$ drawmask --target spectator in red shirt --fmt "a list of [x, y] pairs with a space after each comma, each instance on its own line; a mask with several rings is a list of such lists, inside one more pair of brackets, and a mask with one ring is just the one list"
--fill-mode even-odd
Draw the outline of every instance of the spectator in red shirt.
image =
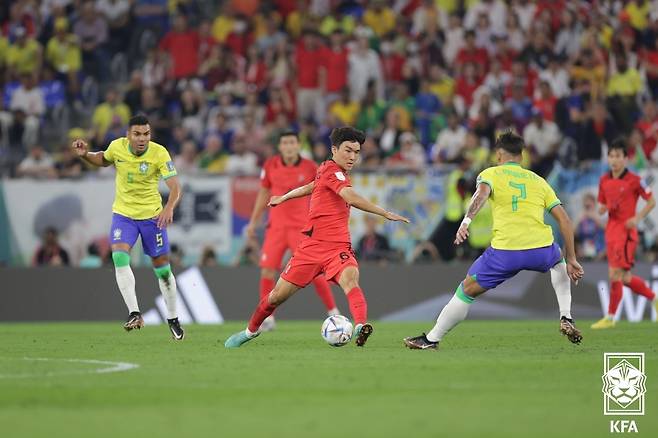
[[481, 82], [476, 70], [476, 65], [472, 62], [466, 63], [463, 68], [462, 73], [457, 79], [455, 87], [455, 94], [463, 99], [466, 108], [470, 107], [473, 101], [473, 95], [476, 89], [480, 86]]
[[512, 73], [506, 92], [506, 97], [511, 97], [514, 87], [522, 87], [526, 96], [533, 97], [537, 75], [533, 70], [528, 69], [525, 63], [521, 61], [516, 61], [512, 64], [511, 75]]
[[650, 157], [658, 144], [658, 110], [655, 102], [651, 100], [647, 100], [643, 108], [643, 116], [636, 124], [636, 128], [639, 129], [643, 136], [644, 140], [642, 146], [646, 157]]
[[297, 93], [296, 97], [298, 117], [303, 120], [313, 117], [316, 122], [322, 122], [324, 118], [324, 103], [322, 98], [321, 87], [325, 79], [320, 76], [324, 76], [323, 65], [324, 63], [322, 57], [325, 52], [320, 44], [318, 35], [312, 31], [308, 30], [303, 33], [301, 41], [296, 48], [294, 56], [297, 82]]
[[537, 108], [542, 115], [545, 120], [554, 121], [555, 111], [555, 106], [558, 99], [552, 94], [552, 90], [550, 84], [546, 81], [541, 81], [539, 85], [538, 93], [538, 97], [534, 99], [533, 103], [533, 107]]
[[248, 50], [246, 65], [244, 75], [244, 80], [249, 87], [260, 92], [267, 86], [267, 67], [256, 45], [251, 45]]
[[653, 99], [658, 99], [658, 36], [655, 39], [653, 48], [645, 50], [643, 54], [643, 63], [646, 73], [647, 80]]
[[200, 24], [198, 29], [199, 41], [199, 62], [202, 62], [209, 56], [212, 49], [217, 43], [217, 42], [211, 33], [211, 22], [208, 20], [203, 20]]
[[322, 57], [324, 63], [323, 67], [325, 71], [325, 102], [328, 107], [331, 103], [339, 98], [341, 90], [347, 86], [348, 58], [348, 51], [344, 44], [343, 35], [341, 29], [337, 29], [330, 35], [330, 47], [324, 49]]
[[166, 34], [160, 43], [160, 47], [168, 53], [173, 63], [172, 69], [174, 79], [180, 79], [196, 75], [199, 65], [198, 51], [200, 43], [199, 36], [196, 31], [188, 29], [187, 18], [182, 15], [178, 15], [174, 18], [173, 29]]
[[247, 48], [254, 43], [254, 36], [251, 24], [244, 16], [238, 16], [233, 24], [233, 30], [228, 35], [225, 43], [230, 48], [233, 53], [244, 57], [247, 52]]
[[280, 114], [283, 114], [288, 122], [294, 119], [295, 115], [295, 109], [288, 92], [280, 87], [271, 87], [270, 92], [269, 101], [266, 108], [266, 112], [265, 121], [269, 124], [274, 122]]
[[404, 57], [395, 47], [392, 41], [386, 40], [380, 44], [381, 61], [385, 82], [388, 84], [394, 84], [400, 82], [402, 79], [402, 72], [405, 61]]
[[458, 72], [468, 63], [473, 63], [476, 68], [476, 72], [479, 77], [484, 76], [488, 70], [488, 64], [489, 60], [487, 52], [485, 49], [476, 46], [476, 39], [474, 31], [470, 30], [465, 33], [465, 45], [458, 53], [456, 59], [456, 65]]

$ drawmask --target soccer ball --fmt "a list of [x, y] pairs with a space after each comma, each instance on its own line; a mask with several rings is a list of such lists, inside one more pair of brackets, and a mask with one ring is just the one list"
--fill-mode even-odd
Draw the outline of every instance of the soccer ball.
[[335, 315], [327, 318], [322, 325], [321, 334], [325, 341], [331, 346], [338, 347], [345, 345], [351, 340], [353, 332], [353, 326], [349, 319], [341, 315]]

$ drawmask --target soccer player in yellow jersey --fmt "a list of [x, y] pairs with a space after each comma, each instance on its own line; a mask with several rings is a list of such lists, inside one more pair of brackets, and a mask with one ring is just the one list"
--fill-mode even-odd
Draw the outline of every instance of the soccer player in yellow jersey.
[[[182, 340], [185, 334], [178, 320], [176, 308], [176, 283], [169, 264], [169, 245], [166, 228], [173, 220], [174, 209], [180, 201], [181, 189], [176, 170], [167, 149], [151, 140], [151, 130], [148, 119], [140, 114], [130, 119], [127, 136], [113, 140], [105, 151], [89, 152], [87, 143], [79, 139], [74, 141], [72, 147], [79, 158], [92, 165], [106, 167], [114, 164], [116, 171], [116, 193], [112, 209], [113, 215], [110, 237], [117, 284], [129, 311], [129, 316], [124, 326], [125, 331], [142, 328], [144, 324], [138, 305], [135, 289], [135, 279], [130, 266], [130, 250], [140, 235], [145, 253], [151, 257], [156, 276], [165, 301], [170, 332], [175, 340]], [[163, 208], [158, 186], [160, 178], [164, 179], [170, 191], [168, 202]]]
[[[469, 224], [488, 199], [493, 210], [493, 238], [490, 247], [474, 263], [453, 297], [442, 310], [435, 325], [429, 333], [403, 339], [410, 349], [435, 349], [446, 333], [466, 318], [470, 306], [476, 297], [490, 289], [494, 288], [523, 270], [550, 272], [552, 284], [556, 292], [560, 313], [560, 332], [574, 343], [580, 343], [582, 337], [571, 317], [571, 299], [570, 280], [576, 282], [582, 278], [584, 271], [576, 259], [572, 223], [552, 188], [544, 179], [520, 166], [524, 144], [522, 137], [508, 131], [499, 137], [495, 145], [498, 165], [484, 170], [478, 177], [476, 191], [456, 236], [455, 245], [467, 241]], [[551, 227], [544, 223], [544, 211], [550, 212], [557, 221], [565, 243], [566, 261], [554, 240]]]

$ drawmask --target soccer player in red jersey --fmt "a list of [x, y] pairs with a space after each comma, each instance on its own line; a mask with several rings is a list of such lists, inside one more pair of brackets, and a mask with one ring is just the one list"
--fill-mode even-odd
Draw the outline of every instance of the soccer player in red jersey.
[[[246, 228], [247, 235], [253, 237], [264, 212], [271, 195], [280, 196], [295, 188], [314, 181], [317, 170], [316, 164], [312, 161], [301, 157], [299, 140], [296, 132], [285, 132], [280, 135], [278, 147], [280, 154], [267, 160], [261, 172], [261, 185], [249, 223]], [[298, 198], [270, 211], [260, 261], [261, 272], [260, 287], [260, 299], [267, 296], [274, 287], [277, 271], [280, 271], [283, 257], [287, 250], [294, 251], [304, 236], [302, 230], [308, 217], [309, 201], [304, 198]], [[312, 280], [317, 293], [324, 304], [329, 316], [339, 313], [328, 282], [323, 275]], [[263, 323], [259, 331], [268, 331], [274, 328], [274, 316], [270, 315]]]
[[[600, 178], [598, 199], [600, 206], [599, 211], [601, 215], [608, 211], [608, 222], [605, 235], [609, 268], [610, 296], [608, 314], [590, 327], [594, 329], [612, 328], [615, 324], [614, 318], [623, 294], [623, 285], [628, 286], [632, 291], [645, 297], [657, 306], [656, 295], [646, 284], [643, 278], [632, 275], [631, 270], [635, 261], [635, 252], [638, 241], [637, 225], [655, 207], [656, 202], [652, 195], [651, 188], [644, 183], [639, 176], [631, 172], [626, 168], [627, 162], [627, 149], [625, 140], [617, 139], [608, 148], [608, 163], [611, 171]], [[644, 208], [636, 215], [637, 201], [641, 196], [646, 202]]]
[[365, 133], [350, 127], [341, 127], [333, 130], [330, 136], [332, 145], [332, 159], [325, 162], [319, 167], [314, 181], [290, 191], [282, 196], [273, 196], [269, 203], [273, 207], [296, 198], [311, 195], [308, 221], [302, 232], [306, 235], [293, 254], [272, 292], [263, 298], [250, 319], [247, 329], [234, 334], [225, 343], [226, 348], [236, 348], [259, 335], [259, 328], [266, 317], [298, 290], [304, 287], [323, 272], [327, 279], [338, 283], [346, 294], [355, 327], [356, 346], [363, 346], [373, 331], [372, 325], [367, 322], [367, 304], [359, 283], [359, 269], [352, 248], [348, 225], [351, 206], [384, 217], [389, 220], [409, 223], [408, 219], [379, 207], [356, 193], [351, 185], [348, 172], [352, 169], [358, 159], [361, 147], [365, 139]]

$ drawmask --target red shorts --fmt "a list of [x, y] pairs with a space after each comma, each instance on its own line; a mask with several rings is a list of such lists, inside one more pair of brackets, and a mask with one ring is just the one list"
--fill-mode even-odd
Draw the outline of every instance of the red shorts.
[[610, 268], [618, 268], [626, 270], [631, 270], [635, 263], [635, 253], [638, 242], [637, 238], [633, 236], [629, 236], [625, 239], [610, 239], [606, 242], [608, 262]]
[[280, 270], [284, 254], [288, 249], [293, 252], [305, 236], [301, 232], [301, 228], [270, 228], [266, 230], [263, 245], [261, 250], [260, 265], [261, 268], [267, 268], [276, 270]]
[[358, 268], [358, 263], [356, 259], [350, 243], [320, 241], [309, 238], [305, 238], [296, 249], [292, 257], [288, 263], [281, 276], [285, 280], [300, 287], [305, 287], [317, 276], [324, 273], [327, 280], [337, 283], [341, 273], [349, 266], [354, 266]]

